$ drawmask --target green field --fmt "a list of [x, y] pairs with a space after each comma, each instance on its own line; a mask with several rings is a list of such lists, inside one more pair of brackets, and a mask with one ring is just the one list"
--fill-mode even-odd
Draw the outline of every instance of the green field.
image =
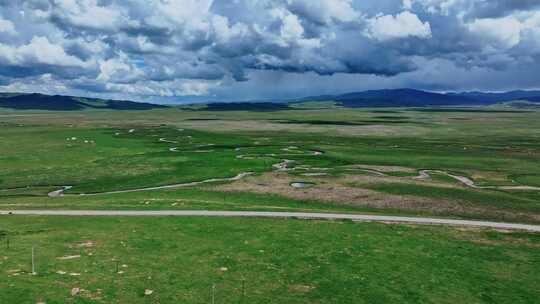
[[[215, 303], [537, 303], [540, 299], [538, 288], [538, 274], [540, 270], [539, 234], [517, 233], [500, 233], [477, 230], [457, 230], [453, 228], [357, 223], [348, 222], [253, 219], [161, 218], [110, 218], [12, 217], [3, 220], [0, 232], [11, 240], [9, 250], [2, 241], [0, 268], [1, 303], [112, 303], [211, 303], [212, 286], [215, 285]], [[32, 245], [35, 249], [36, 275], [31, 275], [30, 258]], [[80, 292], [72, 296], [70, 291], [79, 287]], [[154, 291], [151, 295], [143, 295], [146, 289]]]
[[[109, 210], [214, 210], [303, 211], [401, 215], [474, 219], [539, 224], [540, 216], [540, 160], [540, 111], [509, 111], [504, 108], [444, 109], [343, 109], [324, 103], [282, 111], [205, 111], [194, 107], [136, 111], [92, 110], [65, 112], [0, 110], [0, 210], [38, 209]], [[212, 284], [216, 286], [216, 303], [430, 303], [538, 303], [539, 234], [408, 225], [266, 219], [178, 218], [78, 218], [17, 216], [0, 218], [0, 303], [210, 303]], [[29, 274], [31, 246], [37, 249], [38, 275]], [[47, 196], [64, 186], [73, 186], [60, 197]], [[290, 186], [296, 182], [312, 183], [314, 187], [298, 189]], [[235, 181], [225, 181], [242, 173], [250, 174]], [[58, 256], [81, 255], [73, 259], [61, 260]], [[179, 185], [168, 189], [145, 189], [169, 185]], [[84, 289], [71, 297], [72, 288]], [[151, 295], [143, 295], [146, 288], [154, 291]], [[424, 177], [421, 170], [432, 170]]]
[[[540, 126], [540, 112], [484, 109], [431, 111], [425, 109], [359, 110], [333, 108], [321, 109], [301, 109], [271, 112], [205, 111], [179, 108], [136, 112], [86, 111], [63, 113], [55, 112], [3, 111], [1, 117], [0, 154], [0, 207], [5, 208], [106, 208], [149, 208], [140, 202], [159, 198], [166, 203], [151, 208], [168, 208], [176, 200], [183, 201], [182, 208], [241, 209], [277, 208], [318, 209], [401, 213], [528, 222], [540, 222], [540, 191], [485, 189], [473, 189], [445, 175], [435, 174], [426, 180], [415, 179], [419, 169], [435, 169], [470, 178], [479, 186], [539, 186], [537, 179], [540, 169], [540, 135], [536, 131]], [[246, 184], [259, 185], [263, 179], [268, 187], [247, 191], [230, 187], [220, 187], [213, 183], [201, 185], [195, 190], [183, 189], [82, 197], [78, 195], [126, 190], [233, 177], [243, 172], [251, 172], [252, 176], [245, 178]], [[311, 194], [272, 186], [273, 180], [311, 181], [329, 194], [322, 200]], [[73, 187], [65, 193], [75, 195], [68, 198], [47, 198], [47, 193], [68, 185]], [[331, 187], [342, 187], [345, 192], [358, 193], [359, 200], [329, 191]], [[273, 166], [285, 160], [292, 161], [290, 170], [277, 173]], [[359, 166], [374, 167], [386, 176], [378, 176], [365, 170], [352, 170]], [[367, 200], [381, 203], [364, 204]]]

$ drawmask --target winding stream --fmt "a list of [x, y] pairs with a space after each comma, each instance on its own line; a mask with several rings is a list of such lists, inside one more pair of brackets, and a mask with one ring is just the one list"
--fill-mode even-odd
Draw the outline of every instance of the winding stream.
[[[186, 187], [190, 187], [208, 183], [236, 181], [253, 174], [253, 172], [243, 172], [233, 177], [227, 178], [213, 178], [201, 181], [195, 182], [182, 183], [160, 186], [111, 191], [82, 194], [65, 194], [65, 191], [73, 188], [73, 186], [62, 186], [62, 188], [48, 193], [48, 197], [76, 196], [74, 195], [88, 196], [112, 194], [137, 192]], [[283, 159], [283, 161], [271, 166], [277, 171], [284, 171], [293, 170], [288, 166], [295, 162], [292, 160]], [[213, 150], [204, 150], [184, 151], [180, 151], [178, 147], [172, 147], [167, 150], [171, 152], [184, 152], [207, 153], [215, 151]], [[237, 158], [242, 159], [247, 159], [250, 157], [254, 157], [269, 156], [274, 157], [278, 155], [274, 154], [255, 154], [253, 155], [238, 155]], [[313, 150], [309, 150], [307, 155], [322, 155], [323, 151]], [[179, 143], [176, 141], [172, 141], [165, 138], [159, 138], [159, 142], [172, 143]], [[200, 147], [204, 147], [213, 146], [213, 144], [205, 144]], [[293, 155], [301, 155], [301, 153], [296, 154], [290, 154]]]
[[214, 178], [196, 182], [181, 183], [161, 186], [139, 188], [131, 189], [100, 192], [84, 194], [65, 194], [64, 192], [72, 188], [74, 186], [65, 186], [58, 190], [48, 193], [49, 198], [50, 197], [75, 196], [79, 195], [84, 196], [90, 196], [110, 194], [114, 194], [135, 192], [150, 191], [152, 190], [169, 189], [185, 187], [190, 187], [208, 183], [236, 181], [253, 174], [253, 172], [243, 172], [233, 177], [227, 178]]
[[[72, 189], [74, 186], [63, 186], [59, 189], [48, 193], [48, 197], [56, 197], [81, 195], [88, 196], [112, 194], [137, 192], [186, 187], [190, 187], [208, 183], [223, 182], [229, 182], [236, 181], [253, 174], [253, 172], [243, 172], [233, 177], [227, 178], [213, 178], [195, 182], [180, 183], [160, 186], [137, 188], [133, 189], [119, 190], [82, 194], [65, 194], [65, 191]], [[430, 173], [434, 173], [443, 174], [452, 178], [471, 188], [478, 189], [505, 190], [540, 191], [540, 187], [522, 185], [516, 186], [480, 186], [468, 177], [456, 175], [442, 170], [428, 169], [423, 169], [418, 171], [418, 175], [413, 179], [427, 179], [431, 178]], [[323, 151], [313, 150], [302, 151], [298, 147], [291, 146], [281, 150], [285, 152], [298, 152], [291, 154], [283, 154], [277, 155], [273, 153], [269, 154], [253, 154], [241, 155], [235, 156], [239, 159], [247, 159], [259, 157], [270, 157], [298, 155], [309, 155], [318, 156], [323, 154]], [[294, 169], [291, 165], [295, 163], [295, 160], [282, 159], [282, 161], [273, 165], [272, 168], [278, 172], [286, 172]], [[383, 172], [371, 169], [346, 169], [352, 171], [363, 171], [381, 176], [388, 176]], [[214, 152], [211, 150], [179, 151], [177, 147], [167, 149], [171, 152]], [[159, 142], [174, 143], [179, 143], [176, 141], [168, 140], [165, 138], [159, 138]], [[326, 173], [314, 173], [313, 176], [322, 175]], [[239, 151], [238, 147], [235, 151]]]
[[420, 170], [418, 176], [414, 179], [424, 179], [431, 178], [430, 172], [442, 174], [446, 175], [456, 180], [469, 187], [476, 189], [480, 189], [503, 190], [515, 190], [536, 191], [540, 191], [540, 187], [528, 186], [524, 185], [516, 186], [480, 186], [476, 185], [474, 181], [467, 177], [452, 174], [445, 171], [439, 170]]

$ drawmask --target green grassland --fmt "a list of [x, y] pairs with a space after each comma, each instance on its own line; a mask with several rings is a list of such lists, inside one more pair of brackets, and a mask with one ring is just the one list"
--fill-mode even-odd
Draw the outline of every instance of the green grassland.
[[[215, 210], [303, 211], [388, 214], [447, 217], [540, 223], [540, 191], [469, 188], [447, 174], [432, 172], [428, 180], [418, 180], [419, 169], [434, 169], [469, 178], [479, 186], [540, 186], [540, 112], [510, 110], [495, 107], [468, 109], [342, 109], [322, 103], [310, 108], [302, 105], [293, 110], [265, 112], [237, 111], [208, 111], [195, 107], [122, 112], [102, 110], [63, 112], [0, 110], [0, 209]], [[15, 216], [0, 218], [0, 303], [211, 303], [211, 289], [215, 284], [215, 303], [536, 303], [540, 301], [537, 285], [540, 261], [538, 234], [428, 226], [394, 225], [340, 221], [310, 221], [271, 219], [197, 218], [47, 217]], [[103, 192], [126, 190], [233, 177], [247, 171], [253, 175], [238, 181], [222, 181], [180, 188], [109, 194]], [[276, 189], [280, 179], [315, 182], [313, 189]], [[353, 204], [340, 196], [360, 201], [374, 199], [391, 202], [380, 205]], [[36, 249], [37, 275], [29, 274], [31, 247]], [[48, 193], [64, 186], [74, 186], [62, 197], [48, 197]], [[400, 201], [428, 203], [429, 208], [401, 205]], [[309, 193], [335, 190], [334, 196], [323, 198]], [[254, 190], [271, 180], [264, 192]], [[291, 163], [277, 169], [286, 159]], [[325, 173], [320, 176], [307, 176], [311, 173]], [[253, 186], [242, 190], [242, 183]]]
[[[417, 109], [359, 110], [332, 108], [322, 109], [299, 109], [273, 112], [225, 111], [203, 111], [199, 109], [173, 108], [147, 111], [122, 112], [95, 110], [65, 113], [41, 111], [21, 111], [5, 110], [1, 112], [0, 157], [0, 205], [4, 208], [110, 208], [114, 206], [129, 209], [148, 208], [140, 203], [160, 195], [172, 201], [181, 200], [184, 208], [226, 209], [230, 207], [248, 209], [282, 208], [355, 211], [350, 207], [331, 202], [318, 202], [311, 199], [293, 199], [274, 195], [268, 205], [268, 195], [238, 192], [224, 194], [206, 189], [211, 185], [200, 185], [197, 190], [181, 189], [85, 197], [47, 198], [46, 193], [67, 185], [73, 186], [67, 194], [87, 194], [140, 188], [232, 177], [243, 172], [250, 172], [257, 176], [274, 170], [272, 166], [286, 159], [294, 161], [300, 169], [287, 173], [299, 179], [312, 168], [325, 168], [327, 176], [314, 182], [364, 173], [347, 171], [344, 167], [353, 165], [398, 166], [412, 169], [437, 169], [469, 177], [479, 186], [495, 186], [538, 185], [537, 177], [540, 172], [540, 112], [507, 110], [503, 108], [447, 109]], [[534, 222], [540, 221], [540, 191], [506, 191], [490, 189], [472, 189], [448, 177], [435, 174], [431, 177], [440, 184], [418, 185], [414, 179], [416, 171], [398, 171], [387, 173], [400, 178], [398, 185], [391, 181], [371, 181], [367, 183], [351, 183], [351, 187], [366, 189], [387, 194], [454, 201], [462, 207], [455, 211], [433, 212], [436, 216], [446, 216]], [[406, 210], [385, 206], [388, 213], [427, 214], [420, 210]], [[203, 203], [209, 197], [227, 197], [225, 204]], [[490, 208], [501, 212], [469, 213], [468, 209], [480, 210]], [[363, 212], [382, 212], [378, 209], [358, 208]]]
[[[19, 217], [3, 218], [0, 231], [3, 237], [0, 252], [0, 303], [211, 303], [212, 286], [215, 286], [215, 303], [537, 303], [540, 299], [538, 276], [540, 269], [540, 240], [536, 233], [500, 233], [481, 230], [457, 230], [453, 228], [344, 222], [259, 219], [172, 218], [115, 218]], [[36, 275], [32, 275], [30, 260], [32, 245], [35, 249]], [[73, 288], [79, 288], [79, 293], [71, 294]], [[143, 294], [147, 289], [154, 292], [149, 295]], [[9, 250], [4, 244], [9, 237]]]

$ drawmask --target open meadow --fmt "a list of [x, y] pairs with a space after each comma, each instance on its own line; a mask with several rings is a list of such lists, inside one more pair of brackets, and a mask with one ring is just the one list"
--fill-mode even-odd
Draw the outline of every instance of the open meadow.
[[[310, 221], [263, 219], [156, 218], [119, 218], [11, 217], [2, 220], [1, 233], [10, 237], [9, 249], [2, 243], [0, 253], [0, 269], [1, 303], [212, 303], [212, 286], [216, 303], [532, 303], [538, 303], [538, 274], [540, 270], [540, 240], [537, 233], [502, 232], [455, 228], [327, 221]], [[32, 245], [35, 249], [35, 275], [31, 275], [30, 257]]]
[[[456, 109], [348, 110], [331, 108], [315, 110], [304, 109], [272, 112], [216, 111], [173, 109], [136, 112], [92, 111], [66, 112], [18, 112], [1, 115], [0, 154], [0, 203], [3, 209], [84, 208], [158, 209], [169, 208], [251, 209], [268, 208], [319, 209], [419, 214], [538, 223], [540, 219], [540, 112], [484, 108], [474, 109]], [[48, 197], [48, 193], [58, 190], [69, 185], [63, 197]], [[178, 185], [169, 189], [147, 189], [168, 185]]]
[[[536, 224], [540, 221], [540, 112], [499, 107], [463, 108], [342, 109], [331, 107], [312, 108], [300, 106], [284, 111], [211, 111], [192, 107], [123, 112], [107, 110], [92, 110], [65, 112], [0, 110], [0, 210], [201, 210], [325, 212], [353, 214], [399, 215]], [[210, 303], [214, 284], [215, 303], [486, 303], [534, 303], [540, 301], [537, 285], [540, 261], [538, 233], [469, 228], [333, 221], [305, 221], [290, 219], [91, 217], [51, 217], [14, 215], [0, 220], [0, 303]], [[37, 275], [31, 275], [30, 259], [32, 246], [36, 248]]]

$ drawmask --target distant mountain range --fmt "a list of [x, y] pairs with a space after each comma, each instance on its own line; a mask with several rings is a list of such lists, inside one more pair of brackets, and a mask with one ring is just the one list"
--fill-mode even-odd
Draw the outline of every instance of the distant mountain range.
[[[342, 107], [351, 108], [380, 107], [433, 107], [456, 106], [483, 106], [506, 102], [519, 101], [526, 101], [536, 107], [536, 103], [540, 103], [540, 91], [514, 91], [498, 93], [474, 92], [448, 93], [438, 93], [404, 88], [406, 89], [395, 89], [373, 90], [336, 95], [327, 95], [313, 96], [289, 100], [256, 102], [228, 102], [210, 103], [198, 110], [223, 111], [275, 111], [291, 109], [292, 105], [300, 103], [331, 101]], [[134, 110], [145, 110], [169, 107], [164, 105], [118, 100], [109, 100], [69, 96], [16, 93], [0, 93], [0, 108], [63, 111], [71, 111], [89, 109]]]
[[73, 96], [47, 95], [34, 93], [30, 94], [18, 93], [0, 93], [0, 107], [7, 108], [25, 110], [39, 110], [62, 111], [72, 111], [88, 109], [100, 109], [123, 110], [146, 110], [158, 108], [164, 108], [168, 106], [154, 104], [119, 100], [109, 100], [90, 98], [75, 97]]
[[359, 107], [416, 107], [439, 106], [474, 106], [489, 105], [518, 100], [524, 100], [532, 102], [540, 102], [540, 91], [515, 91], [500, 93], [468, 92], [456, 93], [437, 93], [411, 89], [386, 89], [384, 90], [373, 90], [337, 95], [332, 95], [312, 96], [294, 100], [291, 102], [328, 101], [334, 101], [344, 107], [356, 108]]
[[461, 96], [466, 97], [473, 100], [482, 101], [490, 103], [496, 103], [513, 101], [520, 100], [528, 101], [532, 102], [536, 102], [540, 101], [540, 91], [532, 91], [516, 90], [518, 91], [513, 91], [498, 93], [471, 92], [455, 93], [451, 93], [447, 95]]

